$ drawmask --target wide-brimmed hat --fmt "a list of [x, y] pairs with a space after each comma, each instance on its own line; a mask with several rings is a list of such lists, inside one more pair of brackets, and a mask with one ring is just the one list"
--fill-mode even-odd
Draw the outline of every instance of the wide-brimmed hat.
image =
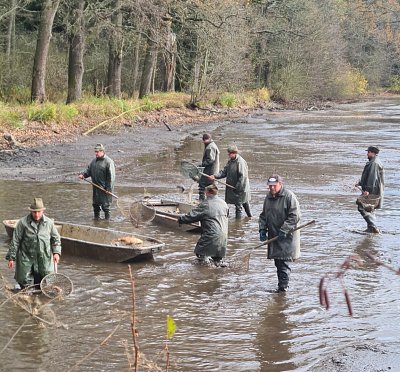
[[46, 208], [44, 206], [42, 198], [34, 198], [34, 200], [30, 207], [29, 208], [30, 211], [44, 211]]
[[105, 151], [105, 146], [104, 148], [103, 144], [99, 143], [100, 144], [96, 144], [96, 146], [94, 148], [95, 151]]
[[274, 175], [272, 175], [268, 178], [267, 185], [275, 185], [279, 183], [282, 183], [282, 177], [276, 174]]

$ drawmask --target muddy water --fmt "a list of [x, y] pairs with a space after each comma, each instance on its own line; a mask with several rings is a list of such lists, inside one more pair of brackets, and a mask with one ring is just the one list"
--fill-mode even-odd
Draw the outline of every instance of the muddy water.
[[[343, 281], [350, 294], [354, 316], [348, 316], [341, 285], [334, 278], [328, 284], [331, 306], [328, 312], [319, 306], [318, 283], [323, 274], [335, 271], [347, 256], [359, 254], [366, 250], [395, 267], [400, 267], [399, 237], [400, 195], [398, 188], [400, 156], [400, 136], [398, 128], [400, 116], [400, 100], [392, 99], [342, 106], [333, 111], [268, 113], [223, 126], [212, 133], [221, 150], [222, 165], [228, 160], [224, 148], [234, 140], [249, 164], [252, 193], [252, 209], [255, 216], [259, 215], [265, 194], [267, 176], [274, 171], [282, 174], [286, 186], [296, 192], [301, 205], [303, 222], [316, 218], [317, 225], [302, 232], [302, 258], [293, 264], [290, 291], [285, 294], [273, 294], [277, 283], [274, 265], [261, 248], [252, 253], [248, 271], [199, 267], [192, 264], [193, 249], [198, 236], [174, 232], [151, 224], [137, 230], [141, 233], [156, 236], [167, 244], [154, 261], [133, 265], [136, 287], [139, 347], [149, 365], [153, 363], [165, 370], [165, 339], [167, 314], [174, 318], [178, 329], [168, 345], [173, 371], [238, 371], [333, 370], [353, 365], [352, 370], [386, 370], [400, 365], [399, 350], [400, 278], [385, 268], [368, 263], [348, 271]], [[79, 363], [78, 371], [120, 371], [128, 369], [127, 353], [131, 344], [130, 321], [131, 297], [127, 266], [79, 259], [63, 256], [60, 271], [73, 279], [76, 292], [64, 301], [50, 305], [64, 328], [42, 328], [30, 319], [1, 354], [1, 370], [65, 371]], [[149, 156], [135, 159], [134, 166], [124, 166], [122, 181], [114, 190], [119, 196], [162, 195], [174, 198], [188, 198], [188, 193], [180, 194], [175, 186], [182, 183], [188, 190], [192, 182], [179, 175], [179, 160], [184, 159], [200, 160], [203, 147], [197, 137], [188, 139], [155, 157]], [[30, 183], [0, 180], [0, 219], [23, 216], [34, 194], [45, 196], [48, 215], [58, 220], [92, 224], [89, 185], [74, 183]], [[381, 156], [386, 172], [386, 196], [384, 209], [378, 212], [378, 224], [384, 233], [377, 236], [364, 235], [365, 223], [357, 211], [355, 203], [357, 193], [352, 187], [359, 178], [366, 160], [366, 146], [377, 143], [382, 149]], [[228, 255], [258, 244], [258, 224], [255, 218], [230, 221]], [[0, 350], [4, 348], [28, 316], [19, 309], [8, 303], [0, 307]], [[135, 230], [114, 206], [112, 222], [101, 225], [124, 231]], [[12, 283], [12, 275], [3, 259], [0, 263], [0, 271]], [[7, 243], [5, 234], [0, 236], [0, 255], [5, 256]], [[90, 355], [115, 328], [115, 333], [102, 348]]]

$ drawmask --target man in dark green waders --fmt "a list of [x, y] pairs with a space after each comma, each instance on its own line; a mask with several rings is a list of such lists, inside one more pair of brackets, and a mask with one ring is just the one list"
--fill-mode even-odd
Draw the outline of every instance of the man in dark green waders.
[[115, 166], [113, 160], [106, 155], [104, 146], [101, 144], [97, 144], [94, 149], [95, 151], [95, 157], [84, 172], [79, 175], [80, 179], [91, 177], [92, 183], [100, 187], [93, 186], [93, 194], [92, 198], [93, 202], [94, 219], [96, 220], [100, 219], [100, 211], [103, 210], [106, 221], [110, 219], [110, 209], [112, 201], [112, 196], [115, 180]]

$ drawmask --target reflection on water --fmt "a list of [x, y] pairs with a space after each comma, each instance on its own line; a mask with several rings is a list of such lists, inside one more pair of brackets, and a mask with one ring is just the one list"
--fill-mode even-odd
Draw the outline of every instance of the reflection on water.
[[[227, 161], [226, 146], [235, 141], [249, 165], [252, 194], [252, 210], [256, 217], [261, 211], [267, 175], [275, 171], [284, 176], [285, 185], [297, 194], [302, 208], [302, 222], [317, 219], [317, 225], [302, 232], [302, 258], [293, 264], [290, 292], [279, 295], [272, 293], [277, 284], [274, 263], [266, 259], [265, 248], [253, 250], [248, 271], [239, 274], [227, 269], [198, 267], [192, 264], [193, 251], [198, 235], [175, 232], [152, 224], [136, 229], [125, 219], [114, 204], [111, 223], [101, 222], [101, 226], [153, 236], [164, 241], [167, 247], [153, 261], [132, 265], [135, 278], [140, 351], [164, 369], [165, 353], [166, 316], [171, 315], [177, 323], [177, 332], [168, 345], [172, 361], [172, 369], [178, 371], [260, 371], [313, 370], [320, 360], [328, 359], [340, 349], [366, 342], [384, 345], [391, 351], [398, 350], [398, 322], [400, 281], [387, 269], [368, 263], [348, 271], [344, 282], [351, 296], [354, 318], [348, 316], [340, 284], [332, 280], [329, 284], [331, 308], [328, 312], [320, 308], [317, 292], [318, 281], [325, 272], [335, 271], [348, 255], [362, 254], [364, 249], [398, 268], [399, 264], [398, 238], [400, 207], [397, 170], [400, 158], [400, 138], [398, 132], [399, 105], [395, 99], [340, 107], [337, 111], [293, 113], [273, 113], [221, 127], [212, 134], [221, 151], [221, 165]], [[22, 369], [64, 371], [86, 357], [76, 370], [85, 371], [127, 370], [127, 345], [131, 345], [130, 321], [132, 300], [127, 266], [63, 256], [59, 270], [73, 279], [76, 290], [67, 300], [50, 305], [65, 327], [55, 329], [41, 328], [32, 320], [18, 333], [1, 356], [1, 370]], [[43, 196], [47, 209], [47, 215], [61, 221], [92, 224], [91, 188], [81, 183], [59, 183], [53, 184], [0, 181], [0, 219], [9, 219], [24, 216], [33, 196]], [[125, 164], [116, 192], [119, 196], [162, 195], [177, 199], [188, 198], [175, 187], [182, 183], [188, 190], [193, 183], [179, 174], [179, 164], [182, 159], [201, 160], [202, 145], [199, 137], [186, 139], [178, 146], [163, 152], [158, 159], [148, 156], [136, 160], [134, 165]], [[386, 173], [385, 207], [378, 214], [378, 223], [384, 233], [378, 236], [361, 235], [365, 223], [354, 205], [358, 193], [351, 188], [360, 176], [366, 159], [365, 149], [370, 144], [379, 144]], [[228, 255], [258, 244], [258, 222], [254, 219], [230, 220]], [[2, 307], [0, 349], [4, 347], [26, 318], [26, 314], [8, 302]], [[0, 273], [13, 283], [12, 275], [3, 259], [0, 263]], [[0, 238], [0, 253], [4, 258], [8, 242], [4, 233]], [[117, 330], [99, 352], [89, 354], [119, 326]]]

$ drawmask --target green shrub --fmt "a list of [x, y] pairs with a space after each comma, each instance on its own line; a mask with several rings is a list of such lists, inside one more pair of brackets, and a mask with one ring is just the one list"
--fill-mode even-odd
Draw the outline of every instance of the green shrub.
[[51, 103], [45, 103], [40, 105], [36, 104], [32, 104], [28, 109], [27, 116], [28, 120], [33, 121], [40, 121], [45, 123], [50, 122], [55, 120], [57, 115], [57, 107], [55, 104]]
[[237, 104], [237, 100], [236, 96], [232, 93], [223, 93], [218, 99], [218, 103], [223, 107], [227, 107], [231, 108], [235, 106]]
[[15, 128], [21, 128], [23, 127], [23, 123], [21, 119], [20, 113], [15, 110], [12, 110], [11, 108], [4, 104], [0, 102], [0, 125], [3, 126], [7, 126]]

